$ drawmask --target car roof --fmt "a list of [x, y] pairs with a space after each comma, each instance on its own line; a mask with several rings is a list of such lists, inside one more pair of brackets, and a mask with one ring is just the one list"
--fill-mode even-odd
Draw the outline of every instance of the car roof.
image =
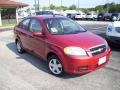
[[56, 18], [60, 18], [64, 17], [65, 18], [64, 16], [60, 15], [39, 15], [35, 16], [31, 16], [31, 18], [43, 19]]

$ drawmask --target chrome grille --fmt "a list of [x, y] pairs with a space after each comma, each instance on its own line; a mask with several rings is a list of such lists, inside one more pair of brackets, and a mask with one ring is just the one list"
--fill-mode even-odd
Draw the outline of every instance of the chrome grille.
[[97, 47], [90, 48], [90, 51], [93, 56], [103, 53], [106, 51], [106, 45], [101, 45], [99, 46], [95, 46]]

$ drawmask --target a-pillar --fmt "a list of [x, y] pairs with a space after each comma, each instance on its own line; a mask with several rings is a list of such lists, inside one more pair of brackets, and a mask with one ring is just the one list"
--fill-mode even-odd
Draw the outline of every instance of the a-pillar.
[[0, 10], [0, 26], [2, 26], [2, 22], [1, 15], [1, 8]]

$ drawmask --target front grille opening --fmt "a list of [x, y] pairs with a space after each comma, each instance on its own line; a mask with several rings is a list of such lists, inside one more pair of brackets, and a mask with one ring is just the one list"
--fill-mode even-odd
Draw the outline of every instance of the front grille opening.
[[99, 45], [101, 46], [94, 47], [90, 49], [90, 51], [93, 56], [103, 53], [106, 51], [106, 46], [104, 45]]

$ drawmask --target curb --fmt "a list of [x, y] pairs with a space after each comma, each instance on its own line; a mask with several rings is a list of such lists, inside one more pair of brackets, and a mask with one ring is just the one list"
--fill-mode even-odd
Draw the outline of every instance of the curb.
[[0, 32], [8, 31], [13, 30], [13, 27], [9, 27], [11, 28], [0, 28]]

